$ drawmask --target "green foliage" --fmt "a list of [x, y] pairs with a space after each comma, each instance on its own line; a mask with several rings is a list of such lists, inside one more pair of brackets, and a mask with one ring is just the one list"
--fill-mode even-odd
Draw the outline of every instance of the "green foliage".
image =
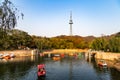
[[[22, 49], [28, 47], [32, 47], [30, 46], [32, 42], [32, 37], [25, 32], [24, 31], [16, 30], [10, 30], [12, 31], [7, 30], [6, 33], [7, 31], [6, 35], [7, 34], [5, 38], [0, 39], [0, 47], [1, 45], [0, 50], [14, 49]], [[3, 36], [1, 35], [0, 35], [1, 38]], [[2, 31], [1, 33], [3, 33]]]
[[101, 50], [113, 52], [120, 52], [120, 33], [117, 33], [117, 34], [113, 36], [113, 35], [109, 38], [102, 38], [104, 37], [94, 39], [91, 43], [90, 46], [91, 49], [97, 50]]
[[90, 42], [83, 41], [85, 40], [81, 37], [77, 36], [62, 36], [64, 35], [61, 36], [49, 38], [43, 37], [38, 37], [34, 36], [32, 37], [36, 46], [39, 50], [48, 49], [75, 49], [76, 47], [76, 49], [80, 48], [81, 49], [88, 48], [89, 47], [88, 43]]
[[[17, 19], [19, 18], [18, 10], [13, 4], [10, 0], [3, 0], [3, 3], [1, 0], [0, 7], [0, 47], [1, 45], [0, 50], [9, 49], [14, 48], [12, 49], [17, 49], [18, 46], [20, 41], [19, 42], [19, 37], [17, 38], [16, 39], [14, 35], [13, 37], [13, 35], [10, 31], [15, 27], [17, 23]], [[21, 14], [22, 18], [24, 16], [22, 12]], [[23, 42], [26, 44], [25, 42], [27, 41]]]
[[106, 47], [108, 44], [107, 45], [107, 40], [106, 39], [102, 37], [103, 38], [97, 38], [92, 41], [90, 45], [90, 48], [93, 49], [98, 50], [102, 50], [106, 51]]
[[110, 51], [113, 52], [120, 52], [120, 37], [112, 37], [109, 41], [109, 45], [108, 46]]
[[[24, 49], [28, 47], [31, 48], [36, 48], [42, 51], [42, 50], [55, 49], [81, 49], [90, 48], [95, 50], [99, 50], [115, 52], [120, 52], [120, 38], [118, 34], [116, 35], [118, 36], [115, 35], [108, 38], [108, 37], [93, 38], [90, 40], [89, 41], [87, 36], [87, 38], [83, 37], [85, 38], [78, 36], [61, 36], [49, 38], [44, 37], [32, 36], [31, 36], [27, 33], [23, 31], [14, 29], [15, 30], [6, 30], [6, 32], [5, 32], [2, 30], [0, 30], [0, 38], [1, 38], [3, 39], [0, 39], [0, 50], [7, 50], [20, 49]], [[6, 34], [6, 37], [3, 38], [2, 33], [3, 34]]]
[[26, 32], [18, 30], [12, 30], [11, 34], [10, 35], [12, 39], [13, 39], [16, 44], [17, 48], [21, 49], [22, 47], [26, 47], [30, 45], [32, 41], [31, 35], [30, 37]]

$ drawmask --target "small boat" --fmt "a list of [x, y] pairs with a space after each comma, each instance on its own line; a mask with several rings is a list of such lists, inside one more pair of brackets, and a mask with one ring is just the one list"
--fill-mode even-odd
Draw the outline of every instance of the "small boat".
[[5, 60], [11, 59], [10, 55], [8, 54], [4, 54], [3, 57], [3, 59], [7, 59]]
[[65, 56], [65, 54], [63, 53], [59, 56], [62, 58], [66, 57]]
[[54, 54], [54, 57], [60, 57], [60, 54]]
[[41, 77], [45, 77], [46, 75], [45, 65], [44, 64], [40, 64], [36, 67], [38, 68], [38, 73], [37, 71], [38, 78]]
[[57, 61], [60, 60], [60, 57], [53, 57], [53, 60]]
[[104, 66], [102, 67], [107, 66], [107, 64], [104, 60], [100, 60], [98, 63], [99, 66]]
[[55, 54], [53, 57], [53, 60], [57, 61], [60, 60], [60, 55], [59, 54]]

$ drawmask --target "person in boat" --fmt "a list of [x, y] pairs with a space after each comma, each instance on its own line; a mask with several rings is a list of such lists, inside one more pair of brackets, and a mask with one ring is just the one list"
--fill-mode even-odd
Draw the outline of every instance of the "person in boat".
[[36, 80], [45, 80], [46, 72], [44, 68], [40, 68], [39, 67], [38, 72], [37, 76], [38, 74], [38, 79]]
[[38, 77], [45, 77], [46, 73], [45, 68], [42, 68], [38, 69]]

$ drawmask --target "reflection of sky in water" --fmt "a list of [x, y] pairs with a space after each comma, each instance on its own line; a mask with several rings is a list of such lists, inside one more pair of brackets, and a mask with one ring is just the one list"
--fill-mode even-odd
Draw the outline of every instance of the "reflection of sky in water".
[[58, 61], [55, 61], [49, 58], [50, 59], [45, 59], [37, 57], [23, 57], [21, 58], [17, 58], [13, 61], [15, 62], [10, 62], [0, 63], [0, 80], [37, 80], [37, 64], [44, 63], [45, 63], [47, 72], [45, 80], [119, 80], [119, 76], [120, 76], [119, 72], [113, 69], [105, 68], [101, 68], [97, 66], [95, 66], [97, 65], [91, 62], [87, 62], [84, 58], [79, 59], [69, 58], [65, 58]]

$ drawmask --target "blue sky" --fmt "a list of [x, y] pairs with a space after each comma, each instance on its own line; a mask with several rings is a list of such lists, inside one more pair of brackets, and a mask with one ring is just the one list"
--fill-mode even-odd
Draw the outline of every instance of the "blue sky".
[[60, 35], [69, 35], [70, 33], [69, 25], [70, 11], [72, 11], [73, 19], [73, 24], [74, 22], [72, 29], [73, 27], [72, 33], [73, 31], [73, 35], [86, 36], [91, 36], [89, 35], [97, 36], [101, 36], [101, 34], [108, 35], [115, 33], [120, 31], [120, 0], [11, 0], [20, 11], [24, 13], [24, 20], [19, 20], [16, 28], [24, 31], [29, 33], [31, 35], [44, 36], [48, 37], [52, 37]]

